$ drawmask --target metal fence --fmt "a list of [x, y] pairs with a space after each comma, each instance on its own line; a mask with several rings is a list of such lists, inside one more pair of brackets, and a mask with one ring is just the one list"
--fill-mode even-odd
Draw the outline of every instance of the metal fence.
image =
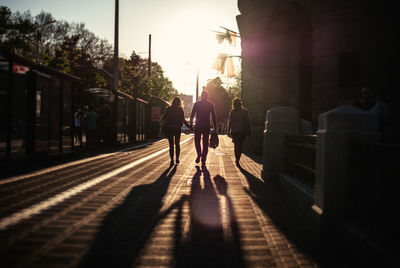
[[355, 166], [355, 174], [353, 174], [350, 187], [350, 197], [352, 201], [352, 213], [349, 217], [363, 229], [369, 233], [373, 233], [378, 240], [385, 245], [398, 250], [400, 247], [400, 232], [398, 227], [400, 224], [400, 175], [400, 145], [396, 144], [386, 144], [376, 143], [372, 144], [358, 143], [351, 146], [352, 155]]
[[284, 145], [285, 143], [285, 168], [284, 172], [299, 181], [303, 184], [312, 189], [314, 189], [315, 183], [315, 178], [316, 170], [315, 172], [316, 154], [316, 135], [286, 135]]

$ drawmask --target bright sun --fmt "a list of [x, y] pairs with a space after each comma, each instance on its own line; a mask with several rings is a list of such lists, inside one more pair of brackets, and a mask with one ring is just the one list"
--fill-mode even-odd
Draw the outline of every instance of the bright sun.
[[[211, 15], [206, 18], [200, 14], [208, 14], [197, 10], [189, 10], [183, 14], [176, 16], [170, 21], [165, 23], [162, 32], [159, 33], [159, 37], [158, 48], [154, 48], [155, 52], [159, 48], [159, 56], [161, 65], [164, 62], [169, 65], [169, 69], [167, 75], [171, 77], [184, 76], [195, 77], [196, 70], [200, 70], [201, 84], [204, 84], [204, 80], [216, 76], [217, 72], [212, 69], [212, 65], [221, 48], [216, 39], [215, 34], [212, 30], [217, 29], [219, 25], [218, 18]], [[175, 85], [178, 90], [182, 92], [184, 88], [195, 86], [191, 83], [184, 83], [182, 78], [182, 84]]]
[[176, 17], [174, 21], [172, 21], [165, 26], [164, 34], [166, 35], [163, 41], [166, 50], [173, 52], [177, 58], [184, 59], [197, 67], [202, 68], [212, 65], [212, 60], [218, 52], [218, 45], [215, 38], [215, 34], [211, 31], [212, 27], [215, 28], [218, 24], [217, 20], [213, 22], [209, 17], [205, 22], [205, 18], [201, 16], [197, 11], [193, 13], [189, 13]]

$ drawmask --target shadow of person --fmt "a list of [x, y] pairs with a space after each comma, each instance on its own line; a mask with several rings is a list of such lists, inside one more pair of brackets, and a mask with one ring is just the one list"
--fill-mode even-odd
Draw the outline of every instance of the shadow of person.
[[171, 180], [176, 171], [176, 166], [171, 169], [171, 167], [167, 168], [160, 176], [157, 180], [150, 184], [146, 184], [133, 187], [123, 202], [107, 214], [99, 230], [94, 242], [81, 261], [80, 267], [131, 267], [138, 254], [151, 234], [156, 225], [163, 218], [158, 215], [162, 205], [162, 200], [167, 190]]
[[[202, 171], [197, 165], [196, 172], [192, 178], [191, 189], [189, 198], [190, 218], [190, 227], [187, 241], [182, 241], [180, 249], [176, 250], [176, 267], [224, 267], [224, 238], [220, 212], [219, 201], [208, 171], [204, 166]], [[203, 178], [200, 177], [203, 172]]]
[[[175, 226], [175, 251], [176, 267], [242, 267], [241, 250], [239, 239], [239, 235], [238, 226], [232, 203], [227, 194], [227, 183], [223, 177], [217, 176], [213, 179], [218, 191], [223, 197], [227, 199], [228, 207], [225, 212], [230, 218], [227, 228], [227, 231], [231, 230], [231, 234], [226, 237], [223, 224], [223, 217], [219, 199], [208, 170], [204, 166], [202, 170], [196, 166], [197, 170], [192, 179], [190, 196], [186, 197], [189, 203], [190, 215], [190, 226], [186, 241], [182, 241], [182, 232], [180, 230], [182, 223], [181, 217], [182, 213], [178, 210]], [[200, 177], [203, 172], [203, 178]]]
[[316, 251], [314, 242], [311, 238], [313, 232], [311, 223], [312, 219], [308, 219], [306, 215], [304, 215], [298, 205], [287, 196], [278, 186], [278, 185], [270, 180], [263, 181], [252, 174], [239, 165], [238, 167], [249, 183], [249, 189], [243, 188], [246, 192], [256, 203], [273, 221], [283, 232], [286, 236], [300, 248], [309, 253], [315, 255]]
[[222, 197], [226, 199], [226, 211], [225, 213], [229, 216], [227, 220], [226, 232], [225, 239], [225, 255], [229, 257], [226, 264], [227, 267], [244, 267], [245, 265], [243, 259], [241, 248], [240, 231], [234, 206], [232, 200], [228, 194], [228, 185], [224, 177], [216, 175], [213, 179], [216, 186], [217, 190]]

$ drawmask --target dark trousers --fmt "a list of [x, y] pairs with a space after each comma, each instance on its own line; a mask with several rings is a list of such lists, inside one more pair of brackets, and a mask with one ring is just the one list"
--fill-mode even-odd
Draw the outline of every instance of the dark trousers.
[[76, 143], [79, 143], [80, 144], [82, 140], [82, 131], [81, 127], [74, 127], [74, 136]]
[[[195, 130], [194, 134], [194, 138], [195, 146], [197, 153], [198, 156], [201, 156], [201, 160], [203, 164], [204, 162], [205, 164], [207, 156], [208, 152], [208, 144], [209, 140], [210, 128], [208, 128], [196, 127]], [[200, 141], [202, 137], [203, 141], [203, 150], [201, 150]]]
[[87, 141], [86, 142], [87, 147], [91, 148], [95, 148], [97, 143], [97, 134], [96, 129], [87, 129], [86, 134]]
[[234, 149], [235, 157], [236, 161], [239, 161], [242, 153], [242, 147], [246, 136], [242, 133], [232, 133], [232, 136], [234, 145]]
[[178, 131], [167, 129], [167, 136], [169, 143], [169, 152], [171, 160], [173, 160], [174, 152], [174, 146], [175, 144], [176, 154], [176, 160], [179, 160], [180, 152], [180, 139], [181, 137], [180, 128], [179, 131]]

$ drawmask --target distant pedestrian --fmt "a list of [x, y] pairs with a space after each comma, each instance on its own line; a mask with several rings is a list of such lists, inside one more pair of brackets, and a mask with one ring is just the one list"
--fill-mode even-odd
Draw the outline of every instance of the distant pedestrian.
[[176, 162], [177, 166], [180, 162], [179, 158], [180, 156], [180, 146], [181, 128], [184, 123], [187, 127], [191, 128], [190, 126], [184, 118], [184, 114], [182, 101], [179, 97], [175, 97], [172, 102], [172, 103], [166, 110], [161, 119], [165, 122], [164, 124], [165, 134], [169, 142], [169, 151], [170, 157], [171, 163], [170, 161], [171, 166], [174, 165], [174, 146], [175, 144]]
[[80, 145], [82, 140], [82, 112], [79, 108], [75, 113], [74, 116], [74, 143]]
[[[214, 109], [214, 104], [208, 101], [208, 92], [204, 89], [201, 95], [201, 100], [196, 102], [193, 107], [190, 118], [190, 125], [192, 126], [194, 117], [196, 119], [195, 122], [194, 132], [195, 132], [194, 138], [196, 150], [197, 152], [196, 163], [202, 162], [202, 166], [205, 166], [207, 156], [208, 152], [208, 146], [210, 130], [210, 117], [211, 117], [214, 129], [217, 133], [217, 126], [216, 117]], [[200, 142], [201, 138], [203, 139], [202, 148], [201, 147]]]
[[239, 167], [239, 161], [241, 157], [242, 151], [242, 147], [246, 136], [251, 134], [251, 123], [249, 113], [247, 109], [243, 107], [240, 99], [236, 98], [233, 102], [233, 106], [231, 111], [229, 115], [228, 130], [228, 136], [232, 137], [233, 142], [234, 144], [235, 162]]
[[376, 91], [370, 88], [366, 87], [364, 88], [362, 88], [360, 92], [361, 97], [360, 99], [355, 101], [353, 104], [354, 105], [359, 108], [365, 110], [371, 110], [371, 108], [375, 105], [377, 97]]
[[87, 125], [87, 145], [89, 148], [93, 148], [96, 146], [97, 140], [97, 118], [98, 116], [96, 112], [93, 107], [93, 106], [90, 105], [89, 108], [89, 112], [88, 112], [86, 117]]
[[383, 97], [382, 94], [383, 93], [377, 92], [376, 96], [376, 100], [375, 105], [369, 110], [372, 112], [377, 114], [378, 116], [379, 131], [384, 131], [386, 127], [390, 115], [388, 103], [385, 102], [382, 97]]

